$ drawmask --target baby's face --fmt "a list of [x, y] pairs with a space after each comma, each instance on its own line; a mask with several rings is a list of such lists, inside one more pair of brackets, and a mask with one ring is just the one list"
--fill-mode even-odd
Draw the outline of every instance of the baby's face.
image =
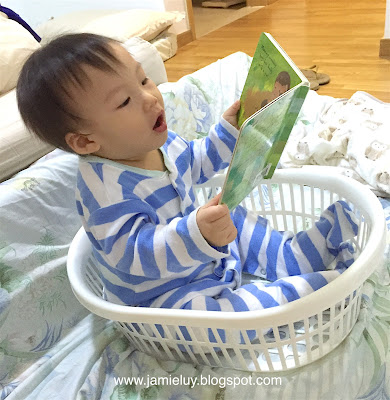
[[135, 164], [146, 157], [151, 152], [161, 147], [167, 139], [167, 128], [165, 117], [163, 98], [153, 81], [147, 78], [140, 64], [119, 44], [112, 44], [113, 52], [117, 58], [124, 66], [116, 66], [116, 73], [110, 72], [105, 72], [89, 66], [84, 67], [89, 79], [84, 91], [82, 87], [71, 86], [70, 91], [74, 102], [71, 106], [86, 122], [80, 132], [98, 144], [99, 149], [93, 153], [102, 157], [129, 164]]

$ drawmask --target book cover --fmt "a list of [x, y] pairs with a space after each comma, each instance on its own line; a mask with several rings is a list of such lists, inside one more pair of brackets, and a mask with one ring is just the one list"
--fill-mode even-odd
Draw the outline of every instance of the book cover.
[[232, 210], [250, 193], [260, 180], [271, 178], [278, 163], [290, 133], [294, 125], [309, 89], [309, 83], [301, 72], [269, 33], [262, 33], [256, 49], [240, 99], [241, 105], [238, 115], [239, 134], [224, 184], [221, 202], [225, 204]]

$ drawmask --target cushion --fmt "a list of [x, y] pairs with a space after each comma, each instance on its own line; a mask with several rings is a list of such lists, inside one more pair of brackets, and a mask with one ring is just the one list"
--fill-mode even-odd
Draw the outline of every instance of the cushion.
[[0, 97], [0, 181], [3, 181], [29, 165], [53, 149], [53, 147], [43, 142], [28, 132], [20, 116], [17, 105], [16, 94], [16, 89], [15, 89]]
[[138, 37], [134, 37], [124, 42], [123, 46], [128, 50], [135, 60], [141, 63], [147, 77], [148, 77], [157, 85], [167, 82], [167, 76], [164, 64], [162, 58], [157, 50], [155, 46], [144, 40]]
[[21, 69], [25, 61], [33, 51], [37, 49], [40, 45], [29, 32], [18, 23], [3, 16], [5, 15], [0, 15], [0, 90], [0, 95], [3, 94], [16, 87], [17, 80]]
[[130, 10], [87, 10], [74, 12], [54, 18], [36, 28], [42, 39], [42, 44], [61, 34], [73, 32], [86, 32], [104, 35], [123, 42], [132, 37], [138, 36], [147, 41], [151, 40], [168, 27], [184, 18], [184, 14], [177, 12], [164, 12], [151, 10], [135, 9]]
[[156, 48], [160, 55], [163, 61], [165, 61], [169, 59], [175, 55], [177, 51], [178, 47], [177, 42], [177, 35], [173, 33], [169, 32], [169, 30], [165, 30], [155, 38], [149, 42]]
[[17, 22], [22, 26], [29, 31], [32, 36], [39, 42], [40, 42], [40, 38], [27, 22], [18, 14], [11, 9], [0, 5], [0, 12], [4, 15], [8, 17], [8, 18]]

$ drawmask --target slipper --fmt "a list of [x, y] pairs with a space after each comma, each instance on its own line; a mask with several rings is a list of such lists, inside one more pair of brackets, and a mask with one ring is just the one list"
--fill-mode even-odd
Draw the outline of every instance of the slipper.
[[315, 90], [318, 90], [320, 88], [320, 84], [319, 83], [316, 79], [311, 77], [307, 77], [308, 80], [310, 85], [309, 89], [317, 91]]
[[319, 89], [320, 85], [318, 81], [315, 79], [308, 78], [310, 86], [311, 91], [312, 90], [316, 90], [315, 91]]
[[308, 80], [313, 79], [318, 81], [319, 85], [323, 85], [329, 83], [330, 81], [330, 76], [324, 73], [319, 73], [317, 72], [318, 68], [315, 64], [307, 69], [301, 69], [301, 71], [305, 76]]

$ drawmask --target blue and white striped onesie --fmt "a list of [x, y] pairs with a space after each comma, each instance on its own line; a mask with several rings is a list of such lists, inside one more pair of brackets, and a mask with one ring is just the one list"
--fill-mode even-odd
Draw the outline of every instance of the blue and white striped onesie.
[[[222, 248], [214, 248], [202, 237], [196, 222], [196, 210], [193, 185], [205, 182], [230, 162], [238, 131], [222, 119], [205, 138], [189, 142], [169, 130], [167, 142], [161, 147], [167, 171], [150, 171], [128, 166], [94, 156], [80, 157], [76, 196], [78, 210], [87, 233], [93, 245], [94, 255], [99, 263], [108, 300], [116, 303], [136, 306], [233, 311], [243, 311], [270, 307], [295, 300], [323, 286], [335, 278], [353, 262], [352, 247], [342, 242], [357, 235], [357, 228], [354, 217], [346, 203], [338, 202], [328, 208], [313, 229], [294, 235], [288, 232], [282, 233], [272, 230], [266, 220], [248, 212], [239, 206], [231, 214], [238, 231], [237, 240]], [[270, 285], [262, 282], [241, 285], [242, 271], [273, 281]], [[336, 270], [323, 271], [336, 258]]]

